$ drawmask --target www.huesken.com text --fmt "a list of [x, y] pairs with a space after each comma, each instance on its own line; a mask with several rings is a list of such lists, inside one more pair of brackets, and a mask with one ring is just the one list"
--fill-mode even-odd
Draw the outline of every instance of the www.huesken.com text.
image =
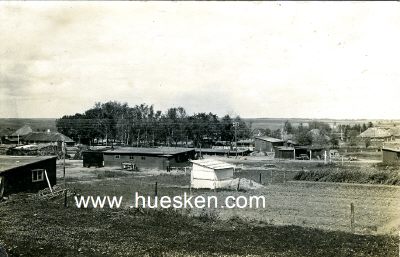
[[131, 205], [123, 204], [123, 196], [74, 196], [76, 208], [121, 208], [128, 206], [131, 208], [173, 208], [177, 209], [182, 208], [229, 208], [227, 209], [237, 208], [241, 209], [246, 208], [266, 208], [266, 201], [265, 196], [227, 196], [222, 201], [216, 196], [189, 196], [186, 192], [182, 195], [172, 196], [144, 196], [140, 195], [136, 192], [134, 195], [133, 200]]

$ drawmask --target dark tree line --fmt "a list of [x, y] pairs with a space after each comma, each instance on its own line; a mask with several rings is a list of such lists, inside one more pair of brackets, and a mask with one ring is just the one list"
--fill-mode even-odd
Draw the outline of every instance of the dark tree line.
[[196, 113], [192, 115], [188, 115], [183, 107], [176, 107], [170, 108], [165, 112], [158, 110], [154, 110], [153, 105], [142, 104], [130, 107], [125, 103], [111, 101], [104, 103], [96, 103], [94, 107], [81, 114], [68, 115], [56, 120], [56, 124], [58, 131], [70, 137], [78, 142], [92, 144], [97, 141], [116, 142], [134, 146], [146, 146], [167, 145], [171, 146], [186, 145], [191, 141], [197, 147], [201, 145], [205, 146], [218, 140], [232, 142], [234, 141], [235, 129], [233, 125], [234, 121], [238, 123], [236, 130], [238, 139], [250, 138], [250, 130], [246, 124], [239, 116], [232, 118], [228, 115], [221, 118], [212, 113]]

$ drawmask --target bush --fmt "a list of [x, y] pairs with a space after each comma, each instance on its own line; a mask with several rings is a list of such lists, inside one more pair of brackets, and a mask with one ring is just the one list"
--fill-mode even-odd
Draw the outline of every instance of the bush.
[[204, 208], [200, 214], [198, 219], [204, 222], [217, 222], [215, 221], [219, 220], [219, 213], [214, 209], [206, 209]]
[[310, 171], [300, 171], [295, 175], [293, 179], [296, 180], [310, 181], [331, 182], [357, 183], [372, 184], [400, 185], [400, 174], [398, 170], [388, 169], [378, 169], [366, 171], [362, 170], [352, 170], [336, 168], [336, 169], [329, 168], [324, 170]]

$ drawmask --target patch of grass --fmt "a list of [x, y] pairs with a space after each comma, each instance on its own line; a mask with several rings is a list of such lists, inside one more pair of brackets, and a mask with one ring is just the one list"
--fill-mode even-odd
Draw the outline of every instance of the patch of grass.
[[395, 185], [400, 185], [400, 175], [399, 171], [395, 170], [352, 170], [340, 168], [334, 169], [308, 170], [299, 171], [294, 177], [294, 180], [314, 181], [327, 182], [333, 182], [356, 183], [376, 184]]
[[135, 209], [78, 209], [73, 207], [65, 208], [60, 203], [40, 201], [26, 201], [22, 203], [9, 203], [0, 205], [0, 243], [7, 251], [10, 256], [195, 256], [236, 256], [240, 255], [277, 256], [321, 256], [325, 257], [334, 256], [398, 256], [397, 237], [385, 236], [372, 236], [358, 235], [341, 232], [330, 232], [293, 226], [286, 226], [278, 227], [267, 225], [257, 226], [238, 220], [232, 219], [228, 221], [214, 220], [200, 220], [174, 210], [147, 210], [139, 211]]
[[97, 174], [97, 177], [98, 179], [109, 178], [124, 177], [130, 175], [125, 172], [119, 171], [112, 170], [114, 171], [106, 170], [104, 172]]

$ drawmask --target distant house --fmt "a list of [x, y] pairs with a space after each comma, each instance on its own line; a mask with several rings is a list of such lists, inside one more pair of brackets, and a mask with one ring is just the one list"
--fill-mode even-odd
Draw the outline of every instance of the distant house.
[[124, 167], [125, 164], [133, 164], [139, 169], [155, 169], [166, 170], [170, 167], [184, 167], [189, 165], [189, 160], [194, 159], [195, 157], [195, 149], [191, 148], [179, 148], [167, 147], [151, 148], [129, 147], [122, 147], [118, 148], [109, 150], [103, 152], [104, 164], [105, 167]]
[[375, 127], [371, 127], [366, 130], [359, 135], [360, 138], [367, 139], [383, 141], [386, 141], [391, 140], [392, 136], [392, 135], [387, 129]]
[[396, 163], [400, 164], [400, 148], [398, 149], [384, 147], [382, 150], [382, 162], [385, 163], [392, 164], [396, 164]]
[[191, 188], [209, 188], [211, 189], [222, 188], [230, 184], [233, 178], [234, 167], [235, 166], [224, 162], [208, 159], [202, 160], [195, 160], [191, 161], [193, 165], [191, 173]]
[[48, 131], [46, 132], [32, 132], [28, 134], [23, 137], [23, 142], [28, 144], [47, 143], [51, 143], [55, 144], [56, 143], [61, 146], [61, 142], [65, 142], [67, 146], [72, 146], [76, 143], [72, 139], [58, 132], [52, 132]]
[[265, 152], [274, 152], [275, 150], [274, 148], [278, 146], [283, 146], [284, 144], [284, 140], [279, 139], [266, 136], [263, 136], [259, 137], [255, 137], [254, 141], [255, 147], [254, 146], [254, 151]]
[[56, 184], [56, 161], [57, 157], [49, 156], [0, 156], [0, 197], [14, 193], [25, 191], [30, 192], [36, 192], [49, 186], [46, 177], [46, 173], [51, 185], [52, 186]]
[[23, 137], [27, 135], [33, 131], [31, 127], [28, 125], [24, 125], [24, 126], [20, 128], [14, 132], [12, 134], [5, 137], [5, 142], [10, 143], [17, 144], [20, 142]]

